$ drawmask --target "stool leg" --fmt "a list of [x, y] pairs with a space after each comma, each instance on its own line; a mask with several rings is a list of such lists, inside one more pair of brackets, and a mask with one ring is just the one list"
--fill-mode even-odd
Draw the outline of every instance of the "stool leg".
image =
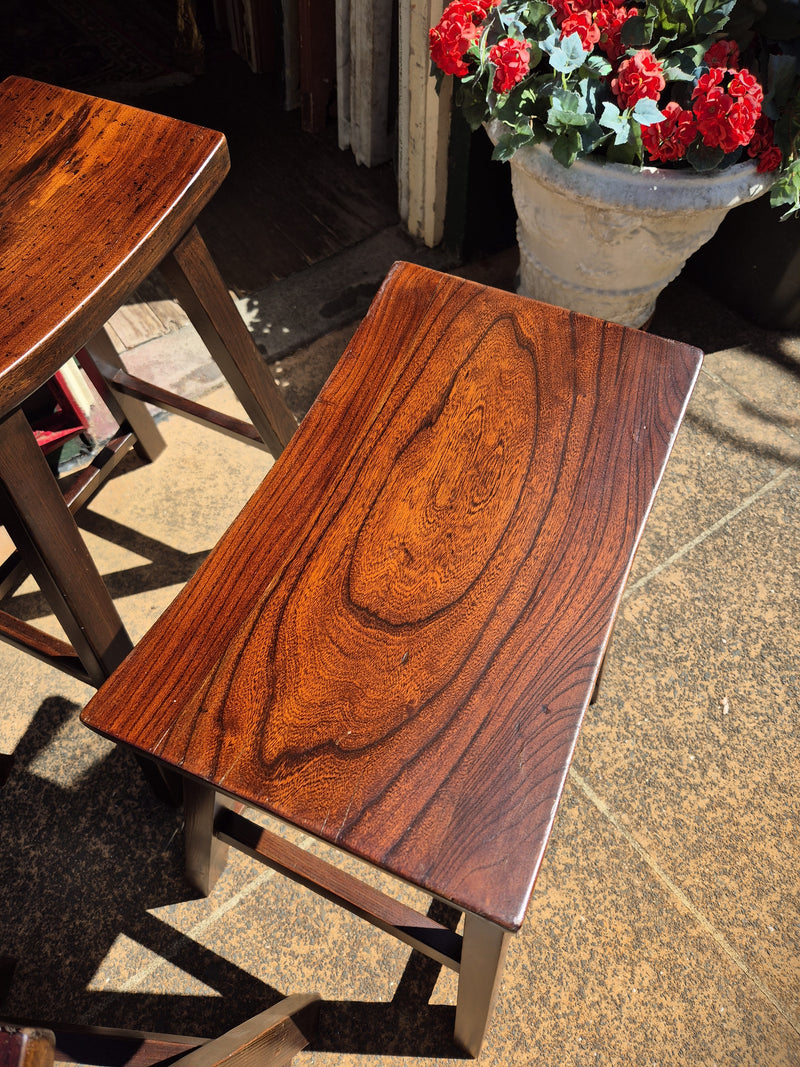
[[[5, 526], [22, 559], [60, 623], [93, 684], [99, 688], [134, 647], [129, 637], [23, 412], [18, 409], [0, 423], [0, 521]], [[177, 776], [172, 772], [163, 772], [152, 760], [136, 757], [143, 774], [158, 798], [174, 806], [179, 802], [176, 793]]]
[[286, 404], [231, 297], [217, 268], [196, 227], [194, 226], [158, 268], [195, 327], [214, 360], [229, 383], [270, 452], [277, 457], [291, 438], [297, 426], [296, 421]]
[[3, 522], [30, 572], [34, 577], [94, 684], [99, 686], [127, 656], [132, 645], [109, 594], [95, 566], [23, 412], [17, 409], [0, 424], [0, 506]]
[[155, 460], [165, 447], [165, 442], [145, 404], [139, 400], [116, 391], [111, 385], [109, 380], [115, 371], [126, 369], [106, 331], [103, 327], [86, 345], [84, 350], [77, 354], [77, 359], [97, 390], [100, 396], [121, 426], [125, 421], [136, 436], [135, 450], [141, 459], [150, 462]]
[[185, 871], [187, 878], [194, 888], [205, 897], [210, 893], [226, 865], [229, 847], [214, 837], [214, 823], [216, 814], [225, 801], [213, 788], [186, 777], [183, 782], [185, 854]]
[[466, 911], [459, 978], [454, 1036], [456, 1042], [475, 1058], [479, 1055], [495, 1002], [502, 974], [510, 933], [496, 924]]

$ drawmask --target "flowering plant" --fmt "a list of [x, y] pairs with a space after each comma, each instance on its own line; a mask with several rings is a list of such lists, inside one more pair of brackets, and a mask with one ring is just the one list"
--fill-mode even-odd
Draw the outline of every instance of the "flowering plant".
[[784, 217], [800, 212], [800, 2], [791, 0], [453, 0], [430, 32], [430, 49], [438, 88], [446, 74], [456, 77], [455, 100], [473, 129], [494, 118], [505, 127], [493, 151], [496, 159], [509, 159], [518, 148], [547, 139], [556, 160], [568, 168], [577, 157], [595, 154], [616, 162], [710, 171], [752, 157], [760, 172], [774, 172], [771, 203], [787, 208]]

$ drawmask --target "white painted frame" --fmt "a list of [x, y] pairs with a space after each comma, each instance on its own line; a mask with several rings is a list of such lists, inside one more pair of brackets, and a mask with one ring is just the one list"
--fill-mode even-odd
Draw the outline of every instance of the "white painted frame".
[[443, 237], [447, 192], [447, 178], [451, 101], [451, 79], [445, 79], [440, 96], [436, 94], [434, 78], [430, 76], [429, 30], [438, 20], [444, 7], [444, 0], [399, 0], [400, 93], [398, 118], [399, 130], [398, 164], [399, 212], [410, 233], [430, 247], [437, 245]]

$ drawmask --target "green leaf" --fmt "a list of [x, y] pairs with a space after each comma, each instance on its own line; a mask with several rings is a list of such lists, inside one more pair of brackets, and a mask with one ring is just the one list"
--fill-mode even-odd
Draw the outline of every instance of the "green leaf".
[[548, 111], [546, 120], [546, 124], [555, 131], [565, 126], [576, 127], [586, 126], [592, 121], [591, 117], [584, 113], [580, 113], [561, 109], [554, 105]]
[[705, 44], [689, 45], [673, 53], [667, 58], [662, 61], [662, 67], [666, 81], [694, 81], [695, 75], [702, 62], [706, 49]]
[[604, 55], [592, 53], [588, 57], [585, 65], [592, 74], [598, 78], [605, 78], [612, 70], [612, 65]]
[[529, 68], [532, 72], [538, 67], [543, 55], [542, 50], [536, 41], [527, 40], [526, 42], [529, 48], [530, 55]]
[[603, 110], [599, 118], [599, 124], [614, 133], [614, 145], [620, 145], [628, 142], [631, 129], [628, 113], [622, 113], [616, 105], [610, 102], [604, 102]]
[[704, 5], [706, 8], [695, 23], [695, 32], [697, 36], [709, 36], [719, 32], [726, 26], [735, 5], [735, 0], [724, 0], [724, 2], [717, 2], [712, 5]]
[[581, 138], [578, 130], [573, 127], [563, 129], [556, 138], [553, 144], [552, 153], [557, 162], [568, 168], [573, 164], [581, 147]]
[[650, 31], [647, 21], [643, 15], [637, 15], [625, 21], [621, 28], [621, 42], [628, 48], [634, 48], [638, 49], [647, 46], [651, 40]]
[[724, 158], [724, 152], [719, 148], [712, 148], [705, 145], [701, 142], [696, 141], [687, 149], [686, 158], [695, 171], [704, 172], [713, 170], [719, 166]]
[[655, 101], [649, 98], [645, 98], [638, 101], [634, 107], [632, 113], [632, 117], [641, 125], [646, 126], [659, 123], [665, 119], [666, 117], [659, 109]]
[[635, 146], [629, 143], [618, 145], [610, 145], [606, 152], [607, 159], [611, 162], [633, 165], [637, 160], [637, 152]]
[[491, 159], [498, 161], [508, 161], [518, 149], [541, 139], [529, 128], [524, 131], [516, 131], [505, 133], [501, 136], [494, 148]]
[[586, 99], [578, 93], [558, 88], [552, 93], [551, 106], [547, 113], [546, 124], [556, 133], [562, 126], [584, 126], [592, 122], [592, 116], [587, 113]]
[[489, 109], [479, 85], [467, 85], [456, 83], [456, 90], [454, 94], [454, 100], [456, 105], [473, 131], [479, 128], [484, 121], [489, 117]]
[[536, 95], [534, 90], [524, 83], [520, 83], [511, 90], [506, 96], [499, 98], [492, 115], [510, 126], [516, 126], [519, 118], [529, 116], [533, 113], [536, 100]]
[[782, 222], [794, 216], [797, 217], [800, 213], [800, 161], [788, 168], [774, 184], [771, 189], [770, 202], [773, 207], [788, 207], [787, 211], [780, 217]]
[[585, 127], [580, 130], [581, 140], [581, 155], [588, 155], [595, 151], [598, 147], [611, 138], [612, 134], [608, 131], [603, 129], [597, 121], [592, 121]]
[[549, 56], [550, 66], [559, 73], [569, 74], [581, 67], [588, 56], [583, 47], [579, 34], [573, 33], [561, 40], [558, 39], [558, 35], [553, 35], [542, 42], [542, 48]]
[[548, 16], [552, 14], [553, 10], [552, 6], [542, 0], [531, 0], [531, 2], [527, 3], [522, 13], [522, 19], [533, 26], [538, 26], [545, 21]]
[[552, 101], [566, 111], [576, 113], [586, 113], [586, 101], [582, 93], [558, 87], [552, 93]]

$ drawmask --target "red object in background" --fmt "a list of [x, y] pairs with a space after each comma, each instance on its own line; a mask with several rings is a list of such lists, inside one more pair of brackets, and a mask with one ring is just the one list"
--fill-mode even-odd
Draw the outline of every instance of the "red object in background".
[[88, 425], [85, 414], [80, 409], [61, 372], [57, 372], [47, 383], [46, 388], [52, 396], [53, 406], [51, 411], [34, 416], [31, 421], [35, 437], [42, 451], [46, 454], [87, 429]]

